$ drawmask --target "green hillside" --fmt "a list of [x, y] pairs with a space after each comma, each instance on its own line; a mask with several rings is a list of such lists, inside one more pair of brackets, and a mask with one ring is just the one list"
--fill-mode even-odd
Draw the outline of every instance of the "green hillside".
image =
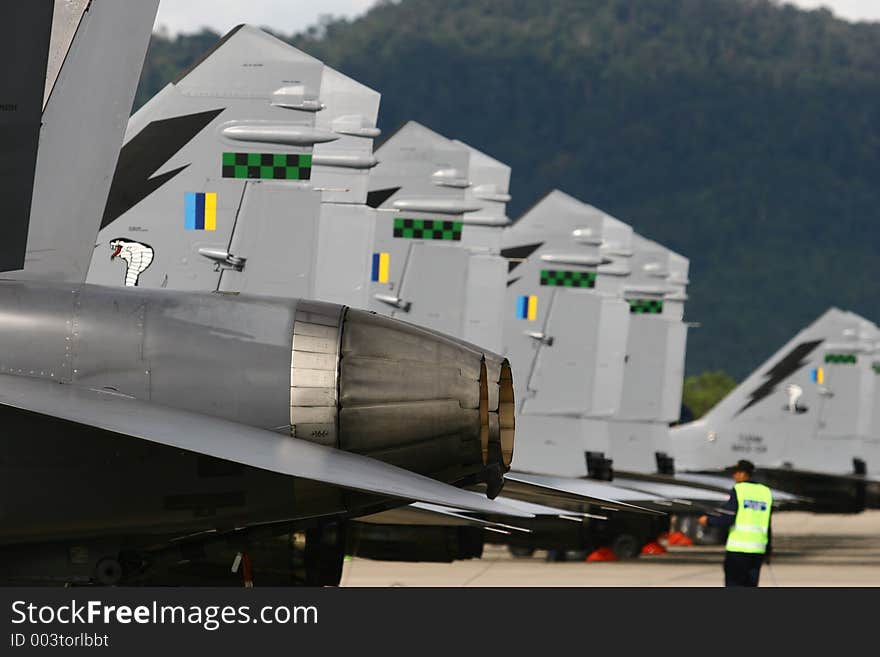
[[[880, 241], [880, 24], [849, 24], [824, 11], [806, 12], [760, 0], [407, 0], [382, 3], [359, 20], [330, 22], [288, 41], [383, 93], [380, 125], [387, 135], [409, 118], [480, 148], [513, 167], [511, 216], [515, 217], [554, 186], [598, 206], [692, 259], [688, 319], [703, 325], [689, 334], [688, 372], [723, 369], [741, 379], [806, 323], [834, 304], [880, 321], [880, 279], [874, 272]], [[208, 32], [197, 35], [154, 38], [139, 96], [142, 103], [218, 37]]]

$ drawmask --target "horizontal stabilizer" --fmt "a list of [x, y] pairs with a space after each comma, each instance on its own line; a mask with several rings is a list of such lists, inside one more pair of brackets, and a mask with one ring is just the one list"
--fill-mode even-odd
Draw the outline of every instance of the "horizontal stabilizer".
[[388, 497], [432, 503], [464, 510], [504, 516], [531, 517], [531, 514], [489, 500], [477, 494], [457, 488], [371, 458], [308, 442], [288, 436], [199, 414], [156, 405], [119, 394], [17, 376], [0, 375], [0, 404], [163, 445], [207, 455], [261, 469]]
[[496, 522], [480, 517], [472, 517], [464, 513], [461, 509], [427, 503], [416, 502], [409, 505], [357, 518], [357, 522], [388, 525], [425, 526], [469, 526], [482, 528], [503, 533], [520, 532], [530, 533], [528, 529], [504, 523]]
[[[427, 526], [477, 526], [493, 531], [508, 533], [515, 531], [522, 532], [532, 532], [529, 529], [489, 520], [487, 514], [467, 515], [463, 510], [431, 504], [415, 502], [409, 505], [358, 518], [356, 521], [379, 524]], [[580, 522], [585, 518], [607, 520], [606, 516], [585, 513], [557, 508], [503, 496], [494, 499], [503, 505], [537, 517], [541, 516], [559, 518]]]
[[508, 506], [511, 506], [525, 512], [532, 514], [537, 517], [543, 516], [550, 517], [556, 517], [573, 520], [581, 521], [585, 518], [607, 520], [606, 516], [599, 515], [567, 510], [527, 501], [519, 500], [504, 496], [500, 496], [494, 499]]
[[511, 472], [505, 475], [505, 494], [510, 497], [541, 504], [562, 505], [566, 502], [594, 505], [606, 510], [620, 510], [650, 513], [663, 513], [659, 508], [672, 505], [667, 499], [615, 486], [604, 482], [571, 477], [564, 477], [517, 472]]
[[613, 482], [616, 485], [645, 493], [667, 498], [678, 503], [712, 505], [724, 504], [730, 496], [725, 493], [694, 486], [689, 486], [680, 484], [648, 481], [615, 476]]
[[[676, 473], [675, 478], [687, 484], [699, 485], [715, 489], [728, 491], [733, 487], [733, 483], [729, 476], [723, 475], [700, 474], [696, 473]], [[770, 488], [775, 502], [796, 503], [805, 501], [805, 498], [774, 488]]]

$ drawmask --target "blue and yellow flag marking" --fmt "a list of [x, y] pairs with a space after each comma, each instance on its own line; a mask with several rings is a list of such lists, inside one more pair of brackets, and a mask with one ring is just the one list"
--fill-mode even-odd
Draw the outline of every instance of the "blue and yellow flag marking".
[[815, 368], [811, 370], [811, 378], [812, 382], [819, 384], [824, 384], [824, 369], [820, 367], [819, 368]]
[[386, 283], [389, 281], [390, 258], [390, 254], [386, 252], [381, 253], [373, 253], [372, 266], [371, 281], [375, 282]]
[[526, 319], [533, 322], [537, 317], [538, 299], [536, 295], [520, 295], [517, 300], [517, 319]]
[[216, 230], [217, 193], [199, 193], [187, 192], [185, 195], [185, 230], [207, 230], [211, 231]]

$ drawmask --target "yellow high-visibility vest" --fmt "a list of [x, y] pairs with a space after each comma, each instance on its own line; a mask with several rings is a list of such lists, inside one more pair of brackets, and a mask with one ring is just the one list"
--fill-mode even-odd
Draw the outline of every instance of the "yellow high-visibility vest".
[[770, 488], [762, 484], [747, 482], [740, 482], [733, 487], [736, 492], [738, 507], [735, 522], [729, 531], [726, 547], [727, 551], [732, 552], [758, 554], [764, 554], [767, 548], [772, 502], [772, 494]]

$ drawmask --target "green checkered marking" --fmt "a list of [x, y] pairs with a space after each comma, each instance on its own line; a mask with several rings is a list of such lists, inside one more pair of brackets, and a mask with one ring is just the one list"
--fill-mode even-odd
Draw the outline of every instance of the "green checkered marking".
[[222, 177], [227, 178], [248, 179], [289, 180], [310, 180], [312, 160], [311, 154], [248, 153], [232, 152], [224, 152], [222, 156]]
[[835, 354], [829, 353], [825, 355], [824, 363], [839, 364], [857, 364], [857, 356], [853, 354]]
[[441, 240], [452, 241], [460, 241], [464, 222], [458, 221], [423, 219], [394, 218], [393, 235], [396, 238]]
[[630, 312], [633, 314], [661, 314], [663, 310], [663, 300], [647, 299], [630, 299], [628, 302], [630, 306]]
[[575, 287], [580, 288], [594, 288], [597, 275], [595, 272], [585, 272], [565, 270], [541, 270], [540, 275], [540, 285], [545, 286]]

